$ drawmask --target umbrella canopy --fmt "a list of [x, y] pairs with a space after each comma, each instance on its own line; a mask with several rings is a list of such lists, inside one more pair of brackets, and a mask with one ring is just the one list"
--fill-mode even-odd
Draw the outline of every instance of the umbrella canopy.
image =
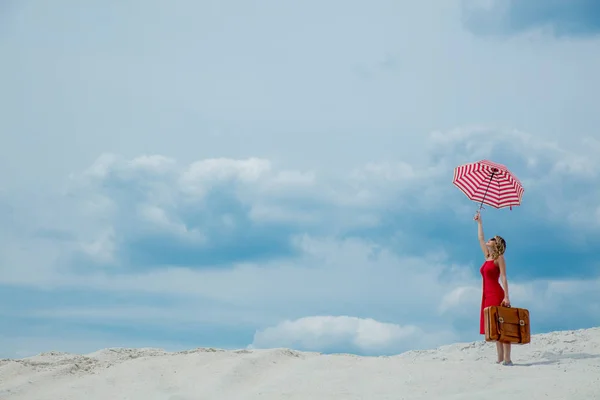
[[521, 204], [522, 196], [524, 192], [524, 188], [518, 178], [511, 173], [506, 166], [486, 160], [475, 162], [455, 167], [454, 174], [453, 184], [459, 188], [469, 199], [480, 202], [480, 210], [484, 204], [497, 208], [517, 206]]

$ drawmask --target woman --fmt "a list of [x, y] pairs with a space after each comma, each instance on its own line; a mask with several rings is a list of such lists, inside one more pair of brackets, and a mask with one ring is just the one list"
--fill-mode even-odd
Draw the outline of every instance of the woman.
[[[480, 334], [485, 334], [484, 325], [484, 308], [490, 306], [510, 306], [509, 294], [506, 273], [506, 265], [504, 257], [504, 253], [506, 249], [506, 241], [498, 235], [485, 242], [480, 212], [474, 218], [478, 225], [478, 239], [485, 258], [485, 261], [480, 270], [483, 280], [483, 288], [480, 321]], [[512, 365], [511, 356], [511, 344], [496, 342], [497, 352], [498, 356], [497, 363], [501, 363], [504, 365]], [[499, 280], [503, 283], [501, 287]]]

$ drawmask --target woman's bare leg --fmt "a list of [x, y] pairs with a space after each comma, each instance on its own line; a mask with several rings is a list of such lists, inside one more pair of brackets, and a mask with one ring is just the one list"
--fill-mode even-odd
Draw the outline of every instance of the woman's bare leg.
[[504, 352], [504, 348], [503, 343], [499, 342], [496, 342], [497, 352], [498, 357], [497, 362], [500, 363], [504, 361], [505, 359]]
[[504, 362], [511, 362], [511, 343], [503, 343], [503, 350]]

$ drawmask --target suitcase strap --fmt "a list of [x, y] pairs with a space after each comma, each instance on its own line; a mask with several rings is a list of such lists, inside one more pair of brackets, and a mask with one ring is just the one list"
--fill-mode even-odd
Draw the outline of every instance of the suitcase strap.
[[523, 316], [522, 310], [517, 309], [517, 311], [519, 319], [519, 326], [520, 340], [522, 343], [523, 338], [525, 335], [526, 323], [524, 319], [524, 314]]
[[[524, 335], [525, 337], [526, 324], [522, 310], [521, 310], [517, 308], [517, 315], [519, 320], [518, 325], [519, 325], [518, 332], [519, 338], [519, 342], [522, 342]], [[500, 332], [500, 336], [504, 336], [503, 332], [504, 332], [503, 326], [505, 322], [503, 318], [499, 316], [497, 323], [499, 324], [498, 329], [499, 327], [498, 331]]]

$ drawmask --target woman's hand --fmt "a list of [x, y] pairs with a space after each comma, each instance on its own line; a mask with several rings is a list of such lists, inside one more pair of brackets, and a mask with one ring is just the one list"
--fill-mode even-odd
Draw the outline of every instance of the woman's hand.
[[501, 304], [502, 306], [509, 307], [511, 306], [510, 301], [508, 297], [505, 297]]
[[480, 212], [477, 212], [474, 217], [474, 220], [478, 222], [479, 223], [481, 223], [481, 216]]

